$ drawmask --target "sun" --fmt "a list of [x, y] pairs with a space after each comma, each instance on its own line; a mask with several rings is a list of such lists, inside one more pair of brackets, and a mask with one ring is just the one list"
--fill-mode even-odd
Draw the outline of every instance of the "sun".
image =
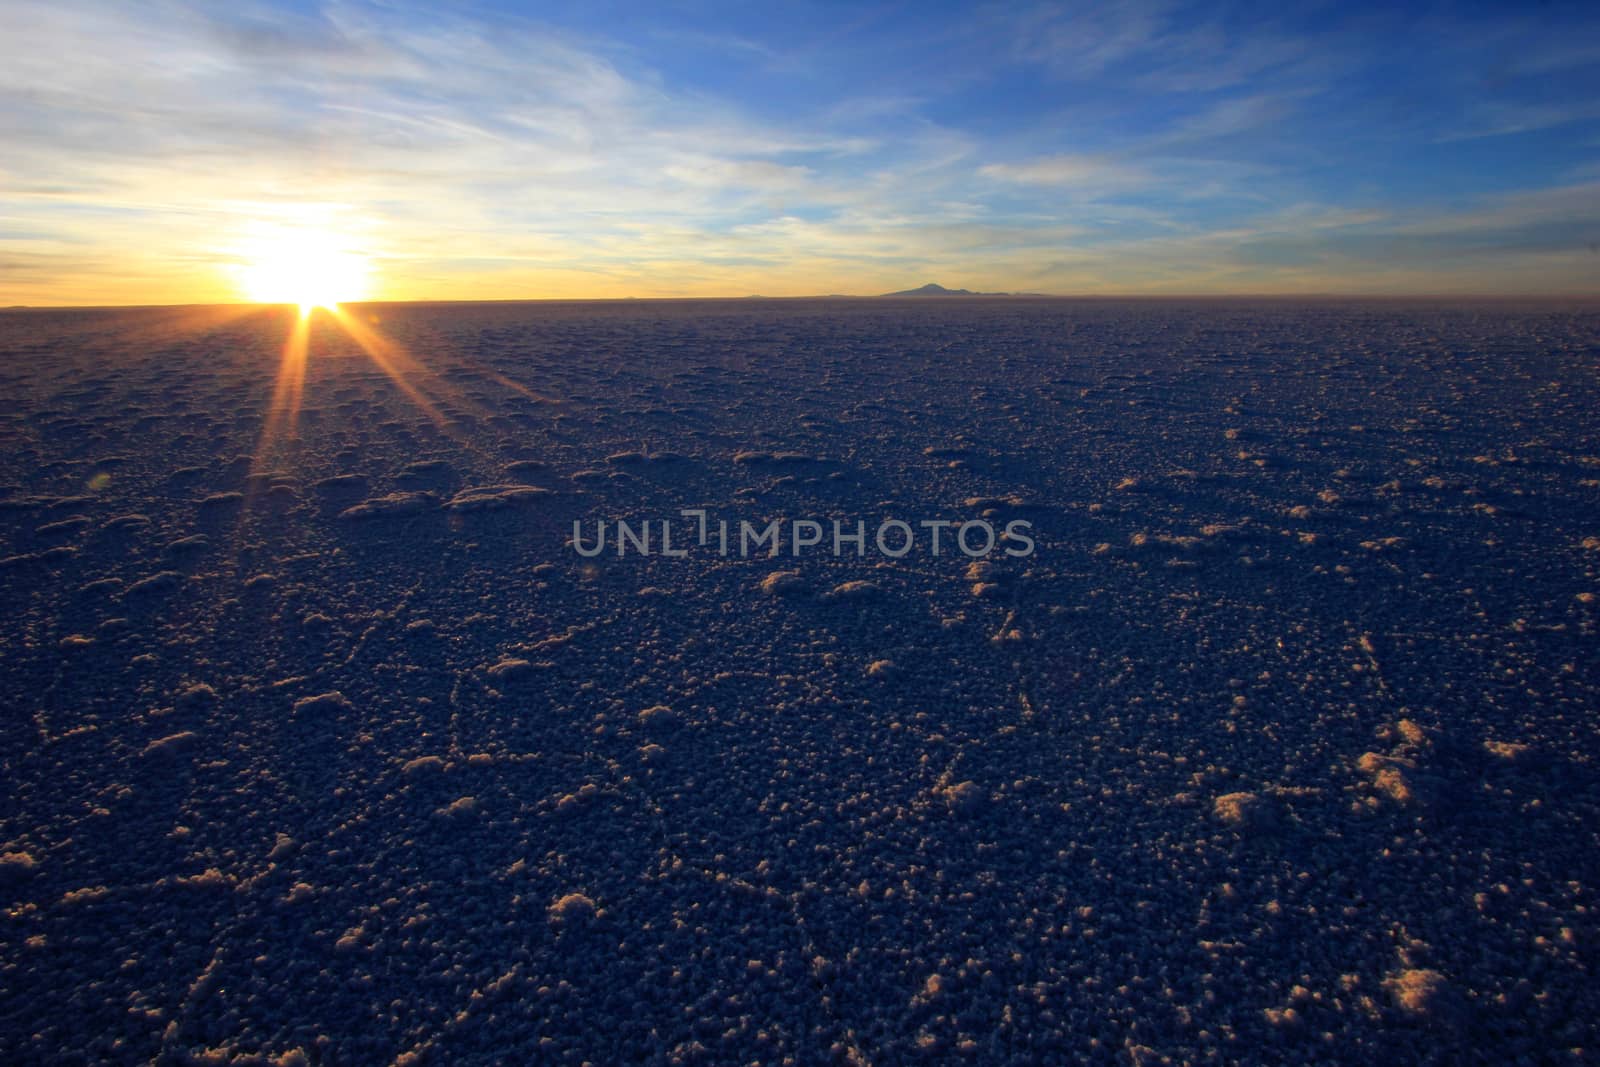
[[309, 228], [276, 228], [256, 231], [238, 247], [238, 282], [243, 295], [252, 302], [298, 305], [303, 315], [318, 307], [333, 309], [340, 303], [365, 299], [370, 289], [371, 261], [337, 233]]

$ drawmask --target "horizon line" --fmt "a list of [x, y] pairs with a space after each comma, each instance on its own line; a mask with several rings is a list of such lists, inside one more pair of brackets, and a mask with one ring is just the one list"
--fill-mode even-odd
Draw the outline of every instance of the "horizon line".
[[[1073, 301], [1115, 300], [1130, 301], [1204, 300], [1322, 301], [1329, 300], [1361, 300], [1377, 302], [1475, 300], [1600, 301], [1600, 291], [1533, 293], [1481, 291], [1420, 291], [1407, 293], [1327, 292], [1288, 293], [1276, 292], [1239, 292], [1149, 293], [1143, 292], [1070, 294], [986, 292], [916, 294], [906, 291], [880, 294], [814, 294], [772, 297], [760, 294], [696, 296], [545, 297], [368, 299], [336, 302], [336, 307], [435, 305], [624, 303], [795, 301], [848, 300], [853, 301], [910, 300], [920, 302], [981, 303], [994, 300]], [[0, 312], [80, 310], [144, 310], [198, 308], [295, 308], [294, 302], [263, 302], [242, 300], [114, 304], [0, 304]]]

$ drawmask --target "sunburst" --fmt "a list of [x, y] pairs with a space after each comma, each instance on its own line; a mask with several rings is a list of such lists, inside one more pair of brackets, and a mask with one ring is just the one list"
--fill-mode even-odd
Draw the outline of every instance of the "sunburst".
[[307, 227], [293, 228], [262, 229], [245, 240], [236, 253], [241, 261], [237, 277], [243, 296], [256, 303], [296, 304], [304, 315], [318, 307], [333, 309], [340, 303], [365, 299], [370, 290], [371, 260], [336, 233]]

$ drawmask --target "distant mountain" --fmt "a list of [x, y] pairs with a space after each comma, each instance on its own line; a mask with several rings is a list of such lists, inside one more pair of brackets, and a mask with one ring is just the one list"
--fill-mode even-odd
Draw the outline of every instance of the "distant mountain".
[[934, 283], [929, 283], [919, 288], [885, 294], [882, 296], [891, 297], [915, 297], [932, 296], [936, 297], [989, 296], [998, 296], [1011, 295], [1004, 293], [991, 293], [977, 292], [965, 289], [949, 289]]

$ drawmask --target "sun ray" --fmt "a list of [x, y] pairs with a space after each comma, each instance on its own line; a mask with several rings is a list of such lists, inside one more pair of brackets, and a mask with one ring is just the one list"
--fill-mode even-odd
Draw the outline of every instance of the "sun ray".
[[282, 355], [279, 374], [274, 393], [273, 416], [291, 432], [295, 429], [303, 397], [309, 333], [309, 316], [301, 315], [296, 317]]
[[465, 358], [458, 360], [459, 364], [466, 367], [526, 399], [545, 404], [560, 404], [565, 402], [558, 398], [538, 392], [473, 359]]
[[259, 467], [281, 437], [292, 437], [296, 430], [302, 402], [309, 344], [310, 317], [305, 314], [297, 314], [294, 318], [281, 354], [271, 404], [256, 451], [254, 467]]
[[382, 335], [345, 309], [333, 306], [330, 310], [338, 323], [380, 370], [440, 429], [448, 428], [449, 421], [433, 401], [424, 394], [416, 383], [431, 373], [398, 343]]
[[[362, 320], [359, 313], [337, 306], [330, 311], [335, 321], [371, 360], [434, 425], [442, 433], [461, 447], [487, 460], [494, 457], [460, 429], [439, 406], [441, 401], [479, 417], [488, 417], [494, 412], [473, 399], [439, 373], [416, 358], [399, 342], [383, 334]], [[506, 386], [537, 400], [546, 399], [507, 380]], [[493, 378], [493, 373], [461, 360], [451, 360], [456, 365], [469, 365]]]
[[[333, 303], [317, 305], [288, 316], [289, 329], [278, 360], [270, 406], [264, 419], [251, 469], [263, 470], [284, 443], [295, 439], [305, 394], [311, 330], [316, 308], [326, 308], [332, 321], [390, 381], [438, 430], [472, 452], [482, 451], [462, 435], [441, 403], [484, 417], [493, 413], [409, 352], [404, 345], [363, 320], [362, 312]], [[451, 364], [466, 367], [501, 386], [527, 398], [548, 403], [560, 403], [470, 359], [456, 359]]]
[[[556, 405], [565, 404], [565, 399], [538, 391], [501, 373], [480, 359], [473, 357], [449, 337], [422, 325], [437, 343], [435, 350], [441, 354], [451, 367], [464, 369], [524, 398], [538, 403]], [[470, 400], [457, 388], [453, 388], [452, 400], [482, 415], [489, 415], [493, 413]]]

